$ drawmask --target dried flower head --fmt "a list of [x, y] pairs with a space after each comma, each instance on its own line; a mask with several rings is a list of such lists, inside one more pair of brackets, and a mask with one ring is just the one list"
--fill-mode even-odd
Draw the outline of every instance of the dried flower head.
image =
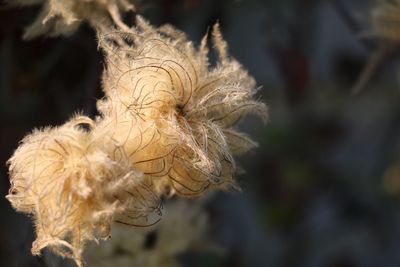
[[120, 14], [123, 12], [134, 10], [134, 7], [129, 0], [9, 0], [10, 3], [16, 5], [31, 5], [42, 4], [43, 6], [36, 20], [28, 27], [26, 29], [24, 36], [25, 39], [31, 39], [44, 34], [52, 36], [63, 35], [70, 35], [76, 30], [82, 21], [86, 21], [92, 26], [97, 29], [104, 29], [108, 28], [112, 25], [115, 25], [123, 29], [127, 28], [121, 19]]
[[372, 23], [372, 35], [377, 37], [386, 41], [395, 42], [400, 42], [400, 0], [380, 0], [376, 6], [372, 11], [371, 17]]
[[371, 29], [368, 35], [378, 40], [378, 46], [372, 54], [352, 90], [354, 94], [355, 94], [361, 91], [382, 63], [397, 47], [400, 41], [400, 0], [379, 0], [371, 10], [370, 19]]
[[22, 212], [33, 214], [35, 222], [37, 238], [33, 244], [32, 253], [39, 254], [41, 249], [47, 246], [61, 255], [75, 259], [78, 265], [82, 265], [80, 257], [86, 240], [104, 239], [110, 235], [111, 222], [116, 218], [120, 217], [132, 221], [146, 217], [150, 207], [158, 204], [156, 197], [151, 191], [149, 185], [145, 184], [141, 173], [134, 170], [124, 153], [119, 147], [111, 143], [107, 147], [103, 147], [104, 138], [95, 139], [91, 133], [82, 129], [78, 126], [83, 123], [94, 127], [93, 121], [86, 117], [76, 117], [61, 127], [38, 130], [27, 136], [9, 161], [11, 186], [10, 192], [7, 197], [15, 209]]
[[108, 123], [114, 132], [114, 138], [124, 145], [131, 161], [162, 190], [172, 191], [184, 196], [197, 196], [210, 187], [227, 187], [234, 186], [233, 175], [235, 171], [235, 162], [231, 154], [243, 153], [256, 145], [248, 137], [233, 128], [238, 121], [249, 113], [255, 113], [266, 118], [266, 108], [264, 104], [255, 100], [255, 81], [237, 61], [227, 55], [227, 43], [222, 39], [218, 24], [214, 25], [212, 32], [213, 44], [218, 55], [218, 61], [215, 67], [210, 66], [208, 57], [207, 34], [202, 40], [198, 49], [188, 40], [185, 34], [168, 25], [157, 28], [152, 27], [145, 20], [138, 16], [136, 28], [126, 31], [101, 34], [99, 38], [100, 45], [106, 53], [107, 67], [103, 79], [103, 85], [106, 97], [97, 104], [104, 118], [111, 118]]

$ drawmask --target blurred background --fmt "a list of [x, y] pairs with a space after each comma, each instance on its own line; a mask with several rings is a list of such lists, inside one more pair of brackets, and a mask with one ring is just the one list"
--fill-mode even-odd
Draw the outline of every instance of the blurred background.
[[[210, 25], [219, 21], [231, 52], [255, 77], [261, 87], [259, 97], [269, 106], [269, 123], [264, 126], [255, 117], [247, 119], [239, 126], [259, 142], [259, 148], [238, 159], [238, 163], [246, 171], [237, 178], [244, 192], [240, 194], [216, 193], [203, 201], [203, 211], [208, 219], [205, 242], [195, 246], [207, 249], [189, 248], [176, 254], [180, 266], [241, 267], [339, 267], [400, 266], [400, 99], [399, 68], [395, 53], [380, 64], [360, 93], [353, 95], [351, 91], [371, 55], [379, 45], [377, 41], [367, 37], [370, 29], [368, 18], [376, 1], [357, 0], [144, 0], [137, 5], [138, 11], [156, 25], [171, 23], [186, 32], [197, 45]], [[34, 128], [61, 124], [77, 110], [94, 117], [96, 100], [102, 97], [100, 78], [103, 67], [102, 53], [98, 50], [94, 32], [85, 24], [69, 38], [38, 38], [32, 41], [22, 41], [23, 28], [36, 18], [39, 7], [11, 8], [2, 3], [0, 13], [0, 181], [0, 267], [64, 266], [71, 263], [60, 260], [49, 263], [45, 257], [32, 257], [30, 250], [34, 235], [31, 219], [23, 214], [16, 213], [5, 198], [9, 185], [6, 162], [18, 145], [19, 141]], [[150, 250], [149, 242], [158, 242], [154, 234], [142, 245]], [[208, 251], [214, 245], [217, 253]]]

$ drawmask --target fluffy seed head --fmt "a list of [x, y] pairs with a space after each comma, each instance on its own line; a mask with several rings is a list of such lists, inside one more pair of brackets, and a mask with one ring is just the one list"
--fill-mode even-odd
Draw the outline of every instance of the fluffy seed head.
[[240, 154], [255, 146], [254, 142], [233, 128], [240, 119], [249, 113], [256, 113], [265, 119], [266, 109], [264, 104], [255, 100], [255, 81], [239, 63], [227, 55], [227, 43], [222, 39], [218, 23], [213, 27], [212, 34], [213, 45], [218, 55], [218, 60], [215, 66], [211, 66], [208, 59], [207, 34], [203, 39], [198, 49], [187, 38], [185, 34], [168, 25], [156, 29], [138, 16], [137, 27], [128, 31], [106, 33], [99, 36], [100, 45], [106, 53], [107, 67], [103, 79], [103, 86], [106, 97], [97, 104], [104, 118], [114, 118], [115, 139], [122, 143], [136, 167], [153, 180], [155, 184], [161, 183], [179, 195], [188, 196], [197, 196], [210, 187], [228, 187], [234, 185], [232, 177], [235, 171], [235, 162], [231, 154]]
[[41, 249], [47, 246], [59, 254], [75, 259], [78, 265], [82, 265], [80, 257], [86, 240], [109, 237], [112, 220], [120, 218], [128, 222], [143, 219], [149, 213], [149, 207], [154, 207], [158, 205], [158, 200], [144, 181], [141, 173], [133, 170], [132, 166], [122, 149], [109, 142], [107, 147], [103, 147], [104, 138], [95, 139], [91, 133], [78, 127], [83, 123], [95, 126], [89, 118], [83, 117], [76, 117], [61, 127], [38, 130], [27, 136], [9, 161], [11, 187], [8, 199], [16, 210], [34, 215], [37, 238], [32, 247], [33, 254], [39, 254]]

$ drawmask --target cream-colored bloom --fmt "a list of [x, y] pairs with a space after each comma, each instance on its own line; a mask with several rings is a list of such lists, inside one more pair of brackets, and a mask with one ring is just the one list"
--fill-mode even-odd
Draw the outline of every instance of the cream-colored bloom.
[[34, 215], [37, 238], [33, 245], [32, 250], [33, 254], [39, 254], [41, 249], [47, 246], [59, 254], [75, 259], [78, 265], [82, 265], [80, 257], [86, 240], [103, 239], [108, 237], [110, 233], [111, 222], [115, 219], [133, 223], [145, 219], [148, 214], [157, 208], [158, 200], [152, 191], [150, 186], [145, 183], [142, 173], [135, 171], [122, 149], [111, 142], [105, 148], [104, 143], [105, 139], [79, 128], [80, 124], [85, 123], [94, 127], [93, 122], [87, 117], [76, 117], [59, 128], [37, 130], [27, 136], [9, 161], [11, 188], [7, 197], [16, 210]]
[[255, 100], [256, 86], [255, 81], [237, 61], [227, 55], [227, 43], [222, 39], [218, 24], [214, 26], [212, 33], [213, 44], [219, 57], [216, 66], [211, 66], [208, 59], [207, 34], [203, 39], [198, 50], [187, 38], [185, 34], [170, 26], [155, 28], [138, 16], [137, 27], [129, 31], [115, 32], [99, 35], [100, 45], [106, 53], [107, 68], [103, 78], [103, 82], [106, 98], [98, 102], [98, 106], [104, 117], [113, 120], [107, 123], [113, 130], [115, 138], [123, 143], [131, 162], [157, 185], [161, 183], [160, 189], [165, 188], [184, 196], [198, 196], [211, 187], [234, 187], [233, 175], [235, 171], [235, 162], [231, 154], [243, 153], [256, 145], [247, 136], [237, 131], [233, 127], [240, 119], [249, 113], [256, 113], [265, 119], [266, 109], [264, 104]]
[[106, 29], [113, 25], [126, 29], [125, 25], [122, 21], [120, 15], [123, 12], [134, 10], [134, 7], [129, 0], [9, 0], [10, 4], [23, 5], [28, 5], [41, 4], [43, 5], [39, 15], [33, 23], [28, 27], [26, 29], [24, 36], [25, 39], [30, 39], [45, 34], [52, 36], [63, 35], [70, 35], [76, 30], [82, 21], [86, 21], [92, 26], [97, 29]]
[[[199, 203], [190, 203], [180, 200], [166, 204], [166, 213], [161, 221], [157, 225], [144, 229], [137, 229], [127, 228], [122, 225], [113, 225], [112, 236], [106, 243], [99, 245], [91, 243], [85, 255], [88, 266], [99, 267], [176, 267], [181, 266], [177, 259], [178, 254], [197, 248], [204, 250], [216, 252], [220, 251], [215, 244], [210, 243], [207, 233], [209, 224], [207, 215], [204, 211]], [[205, 243], [208, 247], [203, 247]]]

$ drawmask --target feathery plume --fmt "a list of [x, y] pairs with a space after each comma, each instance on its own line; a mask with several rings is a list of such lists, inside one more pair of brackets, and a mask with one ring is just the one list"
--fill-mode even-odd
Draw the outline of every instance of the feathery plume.
[[218, 61], [215, 67], [210, 66], [208, 57], [207, 34], [203, 39], [198, 50], [187, 38], [185, 34], [168, 25], [156, 29], [138, 15], [137, 27], [128, 31], [116, 31], [99, 35], [99, 43], [105, 52], [106, 60], [106, 70], [103, 77], [103, 86], [106, 97], [97, 104], [103, 117], [111, 120], [107, 123], [112, 130], [115, 139], [122, 143], [134, 165], [156, 184], [161, 183], [166, 191], [189, 197], [202, 194], [206, 189], [214, 187], [226, 188], [235, 186], [233, 176], [235, 169], [235, 162], [232, 155], [244, 153], [256, 145], [250, 138], [234, 129], [235, 124], [248, 113], [255, 113], [266, 119], [266, 105], [254, 99], [256, 91], [254, 80], [238, 62], [227, 55], [227, 43], [222, 39], [218, 23], [214, 26], [212, 32], [212, 41], [218, 56]]
[[[127, 218], [131, 221], [143, 219], [150, 212], [148, 207], [156, 207], [158, 203], [157, 199], [143, 180], [143, 175], [134, 169], [123, 151], [118, 146], [108, 143], [108, 147], [103, 147], [103, 138], [94, 139], [92, 134], [80, 128], [79, 125], [83, 123], [94, 127], [93, 123], [89, 118], [81, 116], [74, 118], [59, 128], [47, 128], [35, 131], [26, 137], [9, 161], [11, 188], [7, 197], [15, 209], [19, 211], [32, 214], [34, 218], [37, 238], [33, 244], [32, 254], [40, 254], [41, 249], [47, 246], [60, 255], [72, 258], [81, 266], [81, 254], [86, 240], [92, 240], [108, 238], [112, 221], [117, 217]], [[143, 197], [147, 194], [152, 197]]]

